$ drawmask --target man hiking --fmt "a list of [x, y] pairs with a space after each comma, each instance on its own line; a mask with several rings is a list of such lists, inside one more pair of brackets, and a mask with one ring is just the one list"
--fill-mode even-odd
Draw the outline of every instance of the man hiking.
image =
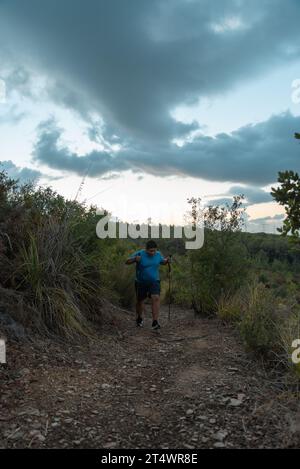
[[165, 265], [169, 263], [169, 258], [164, 258], [161, 253], [157, 249], [156, 241], [150, 240], [146, 244], [146, 249], [143, 249], [136, 252], [126, 261], [127, 266], [136, 263], [136, 277], [135, 284], [137, 301], [136, 302], [136, 323], [138, 327], [142, 327], [143, 325], [144, 300], [149, 296], [152, 302], [152, 317], [153, 315], [152, 330], [160, 329], [160, 325], [158, 321], [160, 302], [160, 284], [159, 269], [160, 265]]

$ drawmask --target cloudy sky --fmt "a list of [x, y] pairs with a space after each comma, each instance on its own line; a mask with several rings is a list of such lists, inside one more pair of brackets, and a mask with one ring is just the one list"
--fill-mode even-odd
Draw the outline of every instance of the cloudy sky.
[[192, 196], [201, 197], [205, 203], [229, 200], [234, 194], [245, 193], [249, 229], [271, 231], [281, 223], [283, 210], [272, 201], [269, 190], [276, 183], [278, 171], [287, 169], [300, 170], [300, 145], [292, 136], [300, 127], [300, 0], [12, 0], [0, 0], [0, 159], [10, 175], [21, 180], [35, 179], [40, 185], [49, 185], [69, 198], [74, 198], [83, 176], [86, 180], [78, 199], [107, 208], [117, 216], [130, 221], [151, 219], [166, 222], [180, 222], [186, 208], [186, 198]]

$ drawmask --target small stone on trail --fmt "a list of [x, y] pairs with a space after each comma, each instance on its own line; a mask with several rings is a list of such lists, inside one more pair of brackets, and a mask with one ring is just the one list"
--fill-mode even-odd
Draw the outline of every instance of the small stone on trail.
[[101, 385], [102, 389], [106, 390], [104, 389], [109, 389], [110, 387], [110, 385], [106, 383], [104, 383]]
[[241, 400], [232, 398], [231, 400], [230, 398], [230, 403], [228, 404], [232, 407], [236, 407], [241, 405], [242, 403], [242, 401]]
[[194, 446], [187, 444], [182, 445], [185, 447], [183, 448], [190, 449], [195, 449], [195, 446]]
[[221, 442], [218, 442], [214, 444], [214, 447], [217, 448], [225, 448], [225, 444]]
[[199, 415], [201, 416], [197, 416], [197, 419], [204, 421], [208, 420], [208, 417], [203, 415]]
[[213, 436], [214, 439], [219, 441], [221, 442], [227, 437], [228, 433], [227, 431], [219, 431], [214, 435]]

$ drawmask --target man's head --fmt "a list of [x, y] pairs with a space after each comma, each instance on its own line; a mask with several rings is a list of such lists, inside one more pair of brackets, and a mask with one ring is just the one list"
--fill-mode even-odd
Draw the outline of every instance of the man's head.
[[146, 244], [146, 248], [147, 254], [152, 256], [156, 254], [157, 250], [157, 245], [155, 241], [151, 240], [148, 240]]

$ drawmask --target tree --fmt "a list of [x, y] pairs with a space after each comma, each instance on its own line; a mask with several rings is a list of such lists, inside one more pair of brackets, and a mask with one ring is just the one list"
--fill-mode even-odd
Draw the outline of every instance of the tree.
[[[283, 227], [278, 229], [279, 232], [286, 236], [291, 235], [294, 240], [300, 238], [300, 182], [299, 173], [292, 171], [286, 171], [282, 172], [279, 172], [278, 181], [280, 183], [280, 187], [271, 189], [271, 195], [279, 204], [285, 207], [286, 214], [286, 218], [283, 223]], [[300, 141], [300, 133], [295, 132], [294, 137]]]
[[279, 172], [278, 181], [281, 185], [277, 188], [272, 188], [271, 195], [279, 204], [285, 207], [286, 214], [286, 218], [283, 223], [283, 227], [277, 230], [284, 235], [291, 235], [295, 238], [299, 238], [300, 232], [300, 179], [298, 173], [293, 171], [287, 171], [283, 172]]
[[207, 207], [201, 208], [199, 198], [193, 197], [187, 200], [191, 209], [188, 213], [187, 219], [194, 226], [200, 222], [204, 225], [205, 233], [205, 243], [201, 249], [189, 251], [184, 258], [182, 266], [183, 275], [177, 277], [177, 294], [190, 303], [196, 313], [205, 314], [215, 314], [216, 306], [222, 295], [234, 293], [246, 279], [248, 270], [247, 251], [242, 241], [240, 234], [243, 223], [244, 208], [242, 207], [243, 195], [234, 198], [231, 204], [225, 206], [211, 205]]

